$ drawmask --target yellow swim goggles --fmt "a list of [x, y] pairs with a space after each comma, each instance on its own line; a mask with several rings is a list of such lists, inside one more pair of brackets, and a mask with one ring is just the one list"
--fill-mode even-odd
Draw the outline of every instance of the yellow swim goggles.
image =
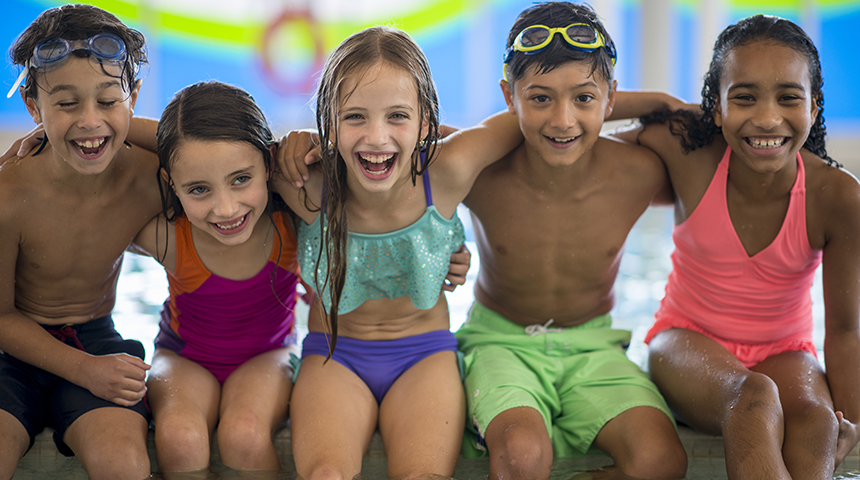
[[612, 60], [614, 67], [617, 57], [616, 51], [613, 44], [607, 44], [602, 34], [591, 25], [583, 23], [574, 23], [565, 27], [553, 28], [542, 25], [536, 25], [530, 26], [521, 31], [514, 41], [511, 47], [506, 50], [504, 63], [508, 64], [513, 57], [514, 52], [521, 52], [527, 55], [533, 55], [545, 49], [551, 42], [556, 33], [560, 33], [566, 42], [573, 48], [580, 51], [591, 52], [603, 47]]

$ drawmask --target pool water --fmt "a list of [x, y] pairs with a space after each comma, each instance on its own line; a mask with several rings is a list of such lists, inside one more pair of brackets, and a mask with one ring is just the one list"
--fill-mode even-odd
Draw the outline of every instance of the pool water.
[[[643, 340], [662, 297], [667, 276], [671, 268], [670, 254], [673, 248], [671, 239], [672, 209], [660, 208], [647, 211], [630, 234], [616, 284], [616, 306], [612, 313], [614, 327], [631, 330], [632, 339], [628, 354], [633, 361], [644, 367], [648, 350]], [[118, 329], [125, 336], [142, 340], [147, 350], [147, 362], [152, 358], [152, 341], [157, 333], [161, 305], [167, 295], [167, 283], [163, 269], [151, 259], [128, 254], [123, 266], [114, 318]], [[563, 460], [555, 462], [551, 479], [579, 480], [612, 478], [622, 478], [614, 472], [599, 470], [611, 464], [609, 457], [592, 456], [584, 460]], [[473, 258], [466, 285], [447, 295], [451, 313], [451, 329], [456, 330], [466, 319], [467, 311], [473, 300], [472, 289], [480, 261], [474, 243], [468, 242]], [[712, 456], [690, 456], [688, 479], [726, 479], [725, 464], [721, 452]], [[163, 477], [167, 479], [293, 479], [293, 473], [259, 475], [233, 472], [217, 463], [213, 465], [213, 473]], [[456, 480], [486, 480], [488, 473], [488, 460], [461, 460], [455, 475]], [[823, 301], [819, 269], [813, 289], [813, 304], [815, 320], [815, 342], [820, 353], [823, 345]], [[364, 462], [363, 475], [366, 479], [385, 478], [385, 459], [379, 446], [372, 448]], [[847, 458], [834, 479], [860, 479], [860, 467], [857, 456]], [[299, 308], [298, 330], [300, 337], [306, 332], [306, 308]], [[464, 210], [459, 213], [467, 229], [467, 238], [472, 239], [468, 212]]]

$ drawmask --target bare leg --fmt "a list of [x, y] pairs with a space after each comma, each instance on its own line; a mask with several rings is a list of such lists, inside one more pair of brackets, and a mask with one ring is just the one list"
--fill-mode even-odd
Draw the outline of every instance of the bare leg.
[[377, 424], [378, 407], [375, 398], [361, 379], [350, 370], [332, 359], [323, 365], [325, 357], [318, 355], [309, 355], [303, 359], [300, 375], [293, 389], [290, 414], [294, 460], [299, 478], [306, 480], [332, 479], [349, 480], [360, 473], [362, 460]]
[[728, 351], [710, 338], [693, 331], [673, 328], [660, 333], [651, 342], [649, 352], [649, 365], [652, 378], [676, 413], [685, 423], [705, 432], [723, 435], [727, 471], [729, 479], [791, 479], [782, 456], [784, 428], [783, 413], [776, 384], [766, 375], [748, 370]]
[[465, 420], [465, 398], [454, 351], [445, 351], [430, 355], [414, 365], [397, 379], [382, 401], [379, 413], [379, 427], [385, 446], [388, 464], [388, 477], [394, 479], [452, 477], [459, 456]]
[[221, 386], [214, 376], [202, 366], [169, 350], [159, 349], [155, 352], [147, 385], [150, 405], [155, 423], [155, 440], [159, 469], [165, 472], [187, 472], [208, 469], [210, 461], [210, 439], [217, 420]]
[[90, 478], [94, 480], [116, 480], [120, 479], [139, 480], [150, 476], [150, 464], [146, 444], [148, 426], [145, 418], [135, 411], [117, 407], [106, 407], [92, 410], [82, 415], [71, 424], [64, 435], [64, 441], [76, 454]]
[[825, 374], [819, 363], [811, 354], [804, 352], [787, 352], [770, 357], [751, 370], [767, 375], [775, 381], [778, 387], [784, 414], [785, 430], [784, 441], [782, 449], [786, 466], [794, 479], [832, 479], [838, 434], [838, 425]]
[[0, 436], [3, 440], [0, 443], [0, 479], [7, 480], [11, 478], [15, 471], [20, 460], [25, 454], [29, 444], [30, 439], [26, 430], [19, 420], [9, 413], [0, 409]]
[[533, 480], [550, 478], [553, 456], [552, 444], [542, 415], [536, 410], [530, 407], [517, 407], [505, 411], [496, 416], [487, 427], [485, 438], [490, 457], [490, 478], [501, 478], [515, 480]]
[[646, 479], [679, 479], [685, 477], [687, 465], [686, 452], [670, 419], [661, 411], [655, 408], [642, 406], [633, 408], [624, 412], [611, 420], [601, 429], [594, 441], [595, 446], [611, 455], [616, 465], [625, 475]]
[[273, 433], [285, 425], [292, 383], [289, 362], [290, 348], [282, 348], [261, 354], [244, 363], [227, 378], [223, 386], [220, 419], [217, 432], [219, 449], [222, 461], [227, 466], [236, 470], [280, 470], [280, 463], [272, 441]]

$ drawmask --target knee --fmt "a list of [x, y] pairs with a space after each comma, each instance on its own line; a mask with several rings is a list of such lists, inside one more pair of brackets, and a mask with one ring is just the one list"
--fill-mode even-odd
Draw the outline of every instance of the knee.
[[764, 374], [750, 373], [735, 384], [732, 392], [733, 398], [726, 405], [727, 411], [725, 416], [735, 413], [765, 417], [769, 421], [776, 423], [782, 417], [782, 408], [779, 397], [778, 387], [772, 379]]
[[161, 470], [174, 472], [199, 470], [208, 466], [210, 457], [210, 441], [208, 428], [205, 424], [180, 416], [172, 416], [167, 418], [162, 418], [157, 422], [155, 430], [155, 443], [159, 466]]
[[248, 413], [237, 415], [233, 414], [222, 417], [217, 430], [218, 448], [223, 463], [235, 469], [252, 470], [266, 469], [264, 463], [274, 451], [272, 440], [272, 425], [263, 424], [254, 414]]
[[494, 443], [490, 450], [491, 470], [501, 478], [548, 478], [551, 470], [553, 455], [551, 441], [544, 435], [539, 435], [526, 429], [515, 426], [511, 426], [504, 431], [500, 439]]
[[129, 444], [113, 445], [109, 452], [102, 452], [88, 455], [83, 463], [89, 477], [94, 480], [115, 480], [122, 479], [137, 480], [149, 477], [151, 473], [149, 457], [146, 448]]
[[687, 455], [680, 442], [669, 444], [665, 444], [658, 442], [643, 442], [642, 448], [635, 450], [626, 465], [620, 466], [624, 474], [637, 478], [645, 478], [659, 480], [680, 479], [685, 477], [687, 468]]
[[787, 406], [784, 413], [785, 417], [786, 431], [795, 429], [805, 435], [816, 436], [821, 435], [821, 438], [836, 439], [839, 431], [839, 424], [832, 406], [812, 400], [799, 402], [797, 405]]
[[320, 465], [313, 467], [310, 471], [303, 475], [300, 474], [298, 478], [305, 480], [352, 480], [353, 477], [346, 475], [336, 468], [330, 465]]

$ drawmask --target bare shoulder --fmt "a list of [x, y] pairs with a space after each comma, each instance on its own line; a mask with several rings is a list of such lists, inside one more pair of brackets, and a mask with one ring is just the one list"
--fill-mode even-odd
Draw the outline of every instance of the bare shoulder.
[[805, 183], [806, 194], [807, 224], [810, 243], [813, 248], [822, 248], [827, 245], [853, 245], [860, 236], [860, 183], [855, 176], [843, 168], [827, 164], [827, 162], [806, 150], [800, 150], [806, 172]]
[[128, 251], [140, 255], [152, 257], [171, 271], [175, 270], [175, 230], [173, 222], [169, 222], [163, 214], [159, 214], [148, 222], [140, 231], [135, 238], [132, 244], [128, 247]]
[[429, 169], [438, 172], [434, 176], [453, 191], [465, 195], [475, 179], [484, 168], [502, 158], [521, 144], [523, 139], [516, 116], [507, 111], [503, 111], [489, 117], [475, 126], [457, 131], [438, 143], [434, 160]]
[[159, 173], [159, 161], [156, 154], [143, 148], [134, 146], [130, 148], [121, 150], [114, 161], [128, 174], [120, 177], [125, 180], [138, 184], [142, 187], [148, 189], [158, 189]]
[[[856, 215], [860, 210], [860, 183], [854, 175], [844, 168], [828, 165], [826, 161], [803, 149], [801, 154], [806, 172], [806, 188], [807, 194], [821, 213], [825, 213], [842, 216], [849, 215]], [[856, 220], [860, 223], [860, 217]]]
[[49, 181], [41, 172], [44, 167], [43, 158], [26, 157], [21, 159], [17, 158], [9, 160], [0, 166], [0, 219], [4, 224], [4, 228], [8, 228], [13, 219], [27, 219], [26, 209], [34, 204], [33, 199], [41, 194], [48, 186]]
[[471, 209], [479, 209], [483, 206], [491, 207], [498, 197], [507, 197], [517, 188], [523, 188], [521, 180], [523, 176], [514, 168], [517, 157], [523, 155], [523, 148], [522, 146], [507, 154], [498, 161], [488, 166], [480, 172], [472, 185], [468, 194], [462, 202]]
[[665, 177], [665, 168], [661, 159], [655, 152], [650, 149], [611, 137], [601, 137], [594, 143], [593, 150], [596, 163], [603, 169], [611, 169], [618, 174], [633, 178]]

